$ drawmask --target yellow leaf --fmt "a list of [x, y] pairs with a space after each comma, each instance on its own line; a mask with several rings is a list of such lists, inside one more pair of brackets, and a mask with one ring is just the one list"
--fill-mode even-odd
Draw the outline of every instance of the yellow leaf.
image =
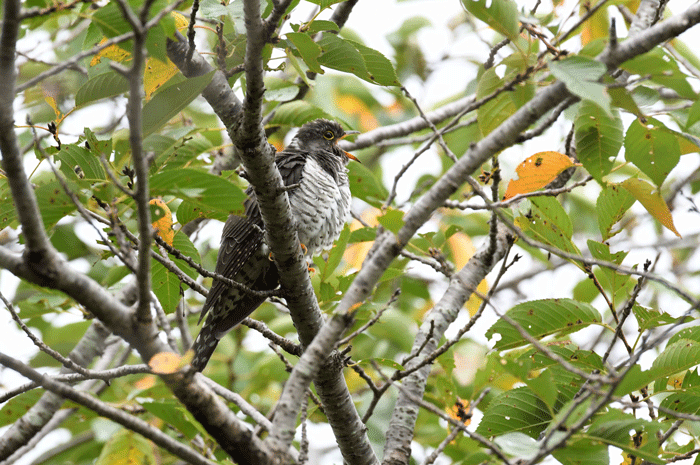
[[137, 381], [136, 380], [135, 387], [138, 389], [143, 390], [148, 389], [154, 386], [156, 382], [156, 377], [152, 375], [148, 375], [143, 378]]
[[57, 106], [57, 105], [56, 101], [54, 97], [46, 97], [45, 100], [48, 105], [54, 110], [57, 121], [61, 117], [61, 113]]
[[150, 100], [154, 92], [161, 86], [171, 78], [179, 71], [176, 65], [169, 60], [165, 63], [160, 60], [153, 57], [149, 57], [146, 62], [144, 72], [144, 91], [146, 100]]
[[176, 27], [178, 30], [182, 30], [188, 27], [189, 23], [189, 21], [187, 17], [181, 13], [177, 12], [178, 11], [174, 11], [170, 13], [172, 14], [171, 15], [174, 19]]
[[554, 180], [560, 173], [569, 168], [576, 165], [568, 156], [559, 152], [551, 151], [537, 153], [528, 158], [515, 169], [519, 179], [510, 180], [504, 198], [506, 200], [520, 194], [533, 192], [545, 186]]
[[[99, 63], [100, 63], [102, 58], [107, 58], [117, 62], [121, 62], [131, 57], [131, 54], [116, 45], [112, 45], [104, 49], [94, 56], [90, 63], [90, 66], [94, 66]], [[98, 45], [104, 44], [109, 39], [103, 38]]]
[[182, 357], [176, 353], [162, 352], [153, 356], [150, 360], [148, 364], [155, 374], [171, 374], [177, 372], [182, 366]]
[[637, 178], [629, 178], [620, 184], [638, 200], [651, 215], [665, 227], [671, 231], [679, 237], [681, 237], [674, 225], [672, 216], [668, 207], [658, 190], [647, 182]]
[[[584, 46], [594, 40], [601, 38], [606, 38], [608, 35], [610, 21], [609, 20], [607, 11], [603, 6], [585, 22], [581, 31], [581, 45]], [[592, 2], [582, 2], [580, 13], [583, 15], [587, 13], [593, 4]]]
[[168, 206], [160, 199], [153, 199], [148, 203], [151, 205], [152, 227], [157, 230], [158, 235], [169, 245], [173, 244], [174, 235], [172, 214]]
[[[475, 248], [469, 236], [461, 232], [457, 232], [448, 238], [447, 242], [452, 252], [455, 268], [458, 270], [463, 268], [475, 252]], [[480, 306], [482, 301], [476, 294], [472, 294], [465, 305], [470, 315], [473, 316], [477, 311]], [[484, 295], [488, 292], [488, 284], [485, 279], [478, 285], [477, 290]]]

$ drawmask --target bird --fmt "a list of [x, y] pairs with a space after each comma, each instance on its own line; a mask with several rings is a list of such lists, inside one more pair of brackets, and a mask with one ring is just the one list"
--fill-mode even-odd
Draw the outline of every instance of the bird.
[[[286, 188], [296, 229], [305, 257], [309, 259], [324, 250], [331, 248], [350, 216], [351, 195], [349, 186], [347, 164], [357, 158], [339, 147], [338, 142], [350, 134], [358, 134], [358, 131], [345, 131], [338, 122], [324, 119], [317, 119], [302, 126], [287, 147], [276, 155], [275, 162]], [[270, 291], [279, 286], [279, 272], [264, 241], [265, 227], [252, 185], [246, 190], [247, 198], [244, 203], [244, 216], [230, 215], [225, 223], [215, 269], [216, 273], [231, 279], [254, 291]], [[264, 302], [266, 297], [227, 284], [220, 280], [214, 280], [201, 312], [199, 323], [207, 316], [204, 324], [193, 344], [194, 355], [190, 364], [197, 371], [203, 371], [220, 339]]]

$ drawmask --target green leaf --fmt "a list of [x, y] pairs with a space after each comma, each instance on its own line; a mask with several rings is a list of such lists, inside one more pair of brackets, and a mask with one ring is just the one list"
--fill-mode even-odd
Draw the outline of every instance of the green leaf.
[[[620, 265], [628, 253], [623, 251], [611, 254], [609, 245], [588, 239], [587, 243], [589, 250], [594, 258], [605, 261], [614, 263]], [[615, 270], [605, 267], [600, 267], [600, 273], [604, 278], [604, 282], [611, 291], [614, 296], [630, 279], [629, 275], [623, 275], [615, 272]]]
[[626, 159], [634, 164], [644, 173], [651, 178], [656, 185], [660, 186], [672, 170], [678, 163], [680, 159], [680, 146], [676, 137], [659, 121], [648, 117], [647, 122], [644, 126], [638, 119], [632, 122], [627, 131], [624, 141]]
[[[42, 216], [45, 228], [48, 229], [52, 227], [60, 220], [77, 209], [76, 205], [73, 202], [66, 194], [59, 181], [54, 181], [43, 185], [35, 189], [35, 193]], [[78, 196], [79, 201], [84, 202], [85, 200], [79, 192], [79, 187], [68, 180], [66, 180], [72, 192]]]
[[506, 37], [514, 41], [519, 37], [519, 25], [518, 21], [519, 15], [517, 4], [511, 0], [494, 0], [490, 1], [484, 0], [461, 0], [467, 10], [476, 17], [487, 24], [492, 28]]
[[575, 56], [559, 61], [554, 61], [549, 64], [550, 70], [555, 77], [564, 83], [569, 91], [584, 100], [588, 100], [601, 107], [609, 116], [613, 116], [611, 112], [610, 102], [611, 100], [603, 84], [597, 82], [606, 70], [605, 65], [593, 59], [581, 56]]
[[483, 417], [476, 430], [480, 434], [487, 437], [491, 437], [513, 432], [521, 432], [535, 439], [540, 433], [545, 430], [552, 417], [545, 403], [528, 387], [520, 387], [500, 394], [492, 401], [484, 413]]
[[[653, 463], [662, 464], [667, 463], [658, 457], [658, 440], [655, 433], [663, 427], [659, 422], [651, 422], [613, 409], [597, 417], [584, 436], [600, 440], [608, 444], [619, 448], [638, 457], [638, 459], [647, 460]], [[645, 434], [647, 441], [639, 447], [635, 447], [632, 441], [632, 431]]]
[[[649, 329], [663, 326], [675, 323], [678, 319], [667, 313], [651, 308], [647, 308], [635, 303], [632, 309], [632, 311], [638, 323], [640, 333], [642, 333]], [[677, 333], [673, 336], [676, 336], [680, 333]]]
[[174, 312], [181, 297], [180, 288], [181, 290], [181, 283], [178, 277], [169, 271], [159, 262], [152, 260], [151, 271], [152, 289], [160, 304], [166, 314], [170, 314]]
[[373, 83], [385, 86], [401, 86], [391, 61], [379, 52], [354, 41], [347, 40], [347, 42], [354, 46], [361, 54], [368, 72], [368, 80]]
[[340, 3], [345, 0], [306, 0], [310, 3], [317, 4], [322, 12], [324, 10], [335, 4]]
[[168, 425], [175, 428], [181, 432], [189, 439], [194, 438], [199, 432], [198, 428], [193, 425], [194, 419], [188, 411], [182, 408], [180, 404], [170, 399], [163, 399], [156, 401], [140, 401], [140, 405], [146, 410], [157, 417], [161, 419]]
[[104, 6], [96, 11], [92, 14], [92, 23], [98, 25], [106, 37], [111, 38], [131, 31], [131, 27], [130, 25], [122, 13], [117, 3], [113, 2], [109, 2]]
[[[514, 114], [517, 109], [516, 105], [507, 93], [504, 92], [482, 105], [477, 111], [477, 122], [482, 136], [486, 136], [508, 118]], [[494, 68], [490, 68], [484, 72], [478, 82], [476, 96], [478, 100], [489, 95], [504, 84], [505, 80], [498, 77]]]
[[125, 429], [121, 429], [109, 439], [103, 448], [101, 453], [94, 465], [114, 465], [131, 463], [143, 465], [155, 465], [160, 461], [157, 461], [154, 455], [154, 445], [148, 440], [142, 436], [132, 431]]
[[673, 374], [681, 372], [700, 364], [700, 344], [696, 341], [685, 339], [681, 339], [676, 342], [668, 345], [662, 352], [653, 362], [650, 371], [656, 373], [655, 384], [655, 391], [660, 391], [666, 388], [668, 377]]
[[543, 196], [531, 198], [532, 208], [528, 215], [518, 218], [517, 224], [530, 236], [539, 241], [552, 246], [569, 253], [576, 254], [580, 254], [580, 252], [571, 239], [573, 232], [573, 227], [570, 218], [559, 202], [556, 198]]
[[33, 389], [12, 398], [4, 404], [0, 410], [0, 427], [13, 424], [27, 413], [37, 402], [44, 393], [42, 389]]
[[[57, 159], [61, 161], [60, 169], [66, 178], [76, 181], [83, 179], [89, 181], [100, 181], [106, 179], [106, 174], [101, 163], [93, 153], [82, 147], [72, 144], [66, 144], [53, 156]], [[83, 177], [79, 177], [75, 169], [80, 167]]]
[[143, 106], [143, 119], [142, 124], [144, 137], [154, 132], [164, 125], [184, 108], [199, 95], [210, 82], [215, 71], [212, 71], [204, 75], [188, 79], [172, 85], [160, 91], [150, 100]]
[[675, 58], [661, 48], [656, 48], [647, 53], [638, 56], [623, 63], [620, 67], [632, 73], [642, 76], [651, 75], [651, 81], [674, 90], [683, 98], [690, 99], [695, 102], [697, 95], [689, 83], [685, 74], [680, 69]]
[[[571, 299], [546, 299], [526, 302], [517, 305], [508, 311], [507, 315], [531, 336], [539, 340], [550, 335], [556, 335], [561, 336], [575, 332], [592, 324], [601, 323], [601, 314], [589, 304], [575, 301]], [[490, 339], [495, 334], [500, 334], [501, 338], [496, 343], [494, 347], [497, 350], [506, 350], [529, 344], [519, 331], [504, 320], [499, 320], [486, 331], [486, 337]]]
[[321, 277], [321, 281], [326, 281], [335, 270], [341, 261], [347, 245], [350, 235], [350, 230], [348, 225], [346, 224], [331, 250], [328, 255], [328, 259], [322, 268]]
[[321, 74], [325, 73], [319, 64], [318, 59], [322, 52], [322, 48], [308, 35], [304, 33], [287, 33], [285, 36], [290, 43], [293, 44], [301, 56], [302, 60], [304, 61], [311, 71]]
[[374, 241], [376, 238], [377, 232], [376, 228], [369, 227], [365, 227], [352, 231], [348, 243], [369, 242]]
[[122, 76], [114, 71], [110, 71], [96, 76], [90, 79], [81, 86], [78, 90], [75, 97], [75, 103], [76, 107], [80, 107], [101, 99], [106, 98], [114, 97], [128, 91], [129, 85], [127, 80]]
[[403, 211], [390, 208], [389, 207], [385, 213], [382, 216], [378, 217], [378, 222], [386, 229], [396, 234], [403, 227], [404, 223], [403, 219], [404, 215]]
[[186, 199], [204, 211], [212, 210], [228, 214], [244, 214], [243, 203], [246, 197], [244, 193], [240, 188], [224, 178], [192, 169], [183, 168], [176, 170], [161, 172], [152, 176], [150, 180], [151, 195], [156, 196], [163, 196], [172, 195], [181, 199]]
[[305, 123], [319, 118], [332, 119], [337, 120], [337, 118], [329, 114], [317, 107], [305, 101], [293, 101], [284, 105], [278, 106], [272, 119], [269, 123], [271, 125], [283, 125], [299, 127]]
[[575, 136], [578, 158], [589, 173], [602, 185], [604, 176], [608, 174], [612, 168], [614, 159], [617, 155], [622, 145], [623, 126], [618, 111], [613, 109], [611, 117], [599, 106], [589, 101], [584, 101], [580, 104], [575, 123]]
[[353, 196], [362, 200], [374, 206], [380, 206], [383, 200], [387, 199], [388, 192], [381, 182], [374, 175], [370, 170], [360, 163], [350, 163], [348, 166], [348, 174], [351, 192]]
[[621, 220], [624, 214], [635, 203], [635, 198], [625, 189], [618, 184], [607, 184], [599, 195], [596, 204], [597, 221], [600, 229], [603, 241], [606, 241], [618, 233], [619, 231], [612, 232], [612, 227]]
[[686, 121], [685, 128], [687, 130], [696, 123], [700, 120], [700, 98], [693, 103], [688, 112], [688, 117]]
[[563, 465], [609, 465], [610, 454], [608, 450], [608, 446], [597, 441], [584, 439], [572, 443], [567, 441], [566, 446], [552, 452], [553, 457]]
[[338, 26], [335, 22], [328, 20], [319, 20], [317, 19], [306, 25], [306, 31], [313, 34], [314, 33], [327, 31], [334, 32], [338, 32], [339, 30]]
[[683, 329], [679, 331], [670, 337], [667, 343], [667, 347], [668, 346], [672, 345], [681, 340], [686, 339], [694, 341], [700, 343], [700, 326], [692, 326]]

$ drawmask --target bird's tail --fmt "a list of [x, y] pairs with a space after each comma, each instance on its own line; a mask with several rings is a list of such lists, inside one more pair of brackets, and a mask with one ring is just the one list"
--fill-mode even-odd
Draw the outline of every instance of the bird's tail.
[[219, 341], [212, 326], [205, 324], [193, 344], [194, 355], [191, 364], [194, 369], [199, 372], [203, 371], [214, 351]]

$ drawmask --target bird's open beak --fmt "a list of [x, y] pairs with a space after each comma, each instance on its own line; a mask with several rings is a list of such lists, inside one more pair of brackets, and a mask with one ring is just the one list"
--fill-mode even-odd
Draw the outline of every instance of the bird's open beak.
[[[360, 131], [353, 130], [351, 131], [346, 131], [344, 135], [338, 139], [341, 140], [349, 135], [360, 134]], [[347, 152], [345, 152], [346, 156], [351, 159], [360, 163], [361, 163], [360, 160], [353, 155]]]
[[360, 163], [362, 162], [356, 157], [350, 153], [345, 151], [345, 155], [349, 158]]

